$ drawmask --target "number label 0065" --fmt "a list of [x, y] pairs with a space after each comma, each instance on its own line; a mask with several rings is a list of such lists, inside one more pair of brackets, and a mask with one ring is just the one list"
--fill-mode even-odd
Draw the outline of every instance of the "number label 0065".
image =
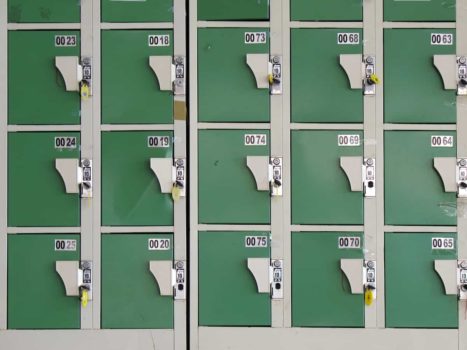
[[432, 249], [441, 250], [451, 250], [455, 249], [454, 238], [438, 237], [433, 237], [432, 240]]

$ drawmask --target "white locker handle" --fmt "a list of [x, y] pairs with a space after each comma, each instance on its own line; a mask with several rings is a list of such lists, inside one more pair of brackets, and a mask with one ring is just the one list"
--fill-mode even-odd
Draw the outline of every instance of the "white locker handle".
[[149, 66], [153, 71], [158, 81], [160, 90], [163, 91], [171, 91], [174, 89], [172, 84], [174, 80], [173, 67], [173, 60], [172, 56], [149, 56]]
[[247, 263], [248, 268], [253, 276], [255, 280], [257, 287], [258, 293], [270, 293], [270, 258], [248, 258]]
[[251, 172], [255, 180], [257, 189], [259, 191], [270, 191], [269, 172], [269, 157], [265, 156], [247, 156], [246, 163], [247, 166]]
[[60, 158], [55, 160], [55, 167], [62, 179], [65, 185], [66, 193], [73, 194], [80, 193], [79, 188], [78, 170], [79, 166], [79, 159], [72, 159]]
[[362, 167], [363, 165], [363, 157], [355, 156], [345, 156], [340, 158], [340, 166], [346, 175], [350, 185], [351, 191], [356, 192], [363, 191]]
[[82, 68], [79, 63], [79, 58], [75, 56], [56, 56], [55, 59], [55, 65], [61, 74], [63, 78], [65, 83], [66, 91], [80, 91], [79, 85], [82, 79]]
[[344, 274], [349, 282], [351, 289], [351, 294], [363, 294], [363, 287], [364, 283], [363, 278], [363, 259], [340, 259], [340, 265], [341, 269]]
[[161, 189], [161, 193], [171, 193], [173, 185], [173, 160], [170, 158], [150, 158], [150, 167], [153, 172], [158, 180]]
[[446, 295], [458, 295], [457, 274], [457, 270], [458, 264], [457, 260], [434, 260], [434, 268], [437, 273], [442, 281], [444, 286]]
[[56, 261], [55, 267], [56, 271], [59, 275], [65, 287], [66, 292], [66, 296], [79, 296], [80, 294], [79, 292], [78, 279], [79, 261]]
[[454, 55], [433, 55], [433, 63], [440, 75], [442, 79], [445, 90], [456, 90], [458, 86], [457, 85], [457, 57]]
[[341, 66], [344, 70], [348, 78], [350, 85], [351, 89], [363, 89], [363, 75], [362, 68], [363, 70], [362, 55], [360, 54], [341, 54], [339, 57], [339, 62]]
[[149, 261], [149, 269], [158, 285], [161, 296], [174, 296], [173, 285], [174, 285], [173, 280], [173, 265], [172, 261], [159, 261]]
[[445, 192], [457, 192], [456, 170], [457, 162], [456, 158], [452, 157], [435, 157], [433, 161], [433, 165], [440, 177], [443, 183]]
[[268, 78], [269, 72], [269, 54], [246, 54], [246, 62], [255, 77], [256, 83], [258, 89], [269, 89], [269, 82]]

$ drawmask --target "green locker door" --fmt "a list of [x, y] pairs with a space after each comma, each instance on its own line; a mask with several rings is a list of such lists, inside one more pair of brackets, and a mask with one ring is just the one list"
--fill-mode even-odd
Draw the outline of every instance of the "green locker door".
[[363, 54], [362, 43], [362, 29], [293, 29], [291, 36], [291, 72], [292, 76], [291, 89], [292, 122], [332, 123], [357, 123], [363, 121], [363, 89], [350, 89], [350, 83], [346, 73], [340, 64], [340, 54]]
[[[352, 294], [349, 283], [341, 268], [341, 259], [364, 259], [362, 233], [311, 232], [294, 232], [292, 236], [292, 326], [297, 327], [364, 327], [364, 294]], [[348, 238], [348, 245], [338, 244], [341, 238]]]
[[173, 122], [173, 91], [161, 90], [161, 85], [150, 65], [150, 56], [173, 56], [173, 32], [169, 30], [154, 31], [140, 30], [104, 30], [102, 34], [102, 123], [107, 124], [164, 124]]
[[[271, 326], [271, 302], [269, 293], [259, 293], [255, 279], [248, 268], [248, 258], [270, 258], [270, 234], [265, 232], [200, 232], [198, 246], [199, 265], [198, 269], [199, 277], [199, 326]], [[255, 240], [256, 244], [250, 244]]]
[[455, 7], [456, 5], [456, 0], [440, 0], [418, 1], [384, 0], [384, 21], [410, 21], [427, 22], [432, 21], [436, 22], [451, 21], [455, 21], [456, 11]]
[[362, 0], [316, 0], [312, 1], [308, 0], [291, 0], [291, 19], [297, 21], [362, 21], [363, 11]]
[[[385, 122], [392, 123], [455, 123], [456, 117], [456, 92], [452, 90], [444, 90], [443, 82], [441, 76], [433, 64], [433, 55], [455, 55], [456, 51], [454, 30], [440, 29], [385, 29], [384, 34], [384, 96]], [[436, 42], [437, 37], [446, 43], [439, 45], [432, 44], [432, 40]]]
[[80, 56], [80, 33], [76, 31], [9, 31], [8, 36], [8, 118], [9, 124], [80, 124], [80, 97], [78, 91], [66, 91], [64, 79], [55, 65], [55, 58], [61, 56]]
[[269, 0], [238, 0], [234, 1], [228, 0], [198, 0], [198, 19], [201, 20], [267, 20], [269, 17]]
[[335, 224], [358, 225], [363, 224], [363, 192], [352, 192], [349, 181], [346, 174], [340, 165], [341, 157], [362, 157], [361, 162], [363, 166], [363, 135], [361, 131], [348, 130], [344, 131], [292, 131], [291, 147], [292, 155], [292, 223], [297, 224]]
[[[453, 132], [425, 131], [386, 131], [385, 136], [385, 223], [389, 225], [456, 225], [456, 193], [446, 193], [441, 179], [434, 167], [434, 157], [456, 157], [456, 141]], [[439, 147], [432, 139], [435, 135], [437, 140], [445, 140], [445, 147]]]
[[[79, 297], [66, 296], [65, 287], [60, 276], [56, 271], [56, 261], [80, 261], [80, 235], [50, 234], [17, 234], [8, 236], [8, 329], [80, 329], [80, 302]], [[56, 240], [73, 243], [65, 250], [57, 250]]]
[[169, 22], [173, 21], [173, 0], [154, 0], [132, 1], [101, 0], [102, 22]]
[[[254, 74], [247, 63], [247, 55], [269, 54], [269, 33], [267, 28], [211, 28], [198, 30], [198, 119], [202, 122], [266, 122], [270, 120], [269, 111], [269, 88], [258, 89]], [[262, 66], [267, 67], [267, 62], [264, 62]]]
[[168, 329], [173, 328], [173, 296], [161, 296], [159, 286], [150, 270], [150, 261], [166, 261], [173, 265], [173, 235], [169, 234], [103, 234], [102, 239], [102, 328], [129, 329]]
[[[457, 246], [455, 234], [423, 233], [385, 233], [385, 291], [386, 313], [386, 327], [391, 328], [458, 328], [458, 303], [456, 295], [446, 295], [443, 283], [434, 268], [434, 260], [457, 260]], [[454, 249], [432, 249], [432, 238], [439, 238], [443, 240], [450, 238], [454, 241]]]
[[80, 199], [78, 193], [66, 193], [64, 181], [56, 168], [56, 159], [80, 159], [80, 133], [59, 132], [44, 132], [34, 133], [24, 132], [22, 133], [10, 133], [8, 139], [8, 226], [12, 227], [29, 226], [53, 226], [64, 227], [80, 225]]
[[8, 0], [8, 22], [13, 23], [54, 23], [75, 23], [80, 21], [81, 2], [78, 0], [47, 0], [43, 1], [31, 0]]
[[170, 171], [172, 164], [173, 145], [172, 132], [164, 131], [150, 131], [138, 132], [103, 132], [102, 140], [102, 224], [106, 226], [168, 226], [173, 225], [173, 201], [170, 193], [163, 193], [162, 191], [168, 179], [159, 179], [151, 168], [151, 159], [161, 160], [167, 163], [157, 167], [162, 171]]
[[247, 157], [256, 156], [269, 157], [269, 131], [265, 130], [200, 130], [199, 135], [199, 157], [198, 164], [199, 172], [198, 176], [199, 188], [199, 222], [209, 224], [266, 224], [270, 222], [270, 196], [269, 191], [258, 191], [254, 176], [247, 165]]

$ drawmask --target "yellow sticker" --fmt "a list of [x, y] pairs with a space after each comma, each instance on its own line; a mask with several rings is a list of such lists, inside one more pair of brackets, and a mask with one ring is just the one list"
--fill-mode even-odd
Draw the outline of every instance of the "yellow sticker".
[[175, 184], [172, 188], [172, 197], [174, 201], [178, 201], [180, 198], [181, 193], [182, 189], [176, 185]]
[[368, 306], [372, 305], [373, 301], [373, 292], [370, 288], [366, 288], [365, 293], [365, 304]]
[[86, 289], [83, 289], [81, 293], [81, 303], [83, 308], [85, 308], [87, 306], [88, 302], [88, 297], [89, 299], [88, 292]]
[[89, 85], [85, 83], [82, 83], [80, 92], [82, 100], [87, 100], [89, 98], [90, 92]]

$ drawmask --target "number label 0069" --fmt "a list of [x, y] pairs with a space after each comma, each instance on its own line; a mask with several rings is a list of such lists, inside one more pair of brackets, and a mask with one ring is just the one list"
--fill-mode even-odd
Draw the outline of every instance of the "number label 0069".
[[361, 241], [360, 237], [356, 236], [355, 237], [351, 236], [353, 237], [338, 237], [338, 248], [341, 249], [357, 249], [361, 248]]
[[349, 147], [356, 146], [360, 146], [360, 135], [356, 134], [357, 135], [338, 135], [338, 146]]
[[268, 237], [264, 236], [246, 236], [245, 239], [245, 247], [250, 248], [263, 248], [268, 247]]

